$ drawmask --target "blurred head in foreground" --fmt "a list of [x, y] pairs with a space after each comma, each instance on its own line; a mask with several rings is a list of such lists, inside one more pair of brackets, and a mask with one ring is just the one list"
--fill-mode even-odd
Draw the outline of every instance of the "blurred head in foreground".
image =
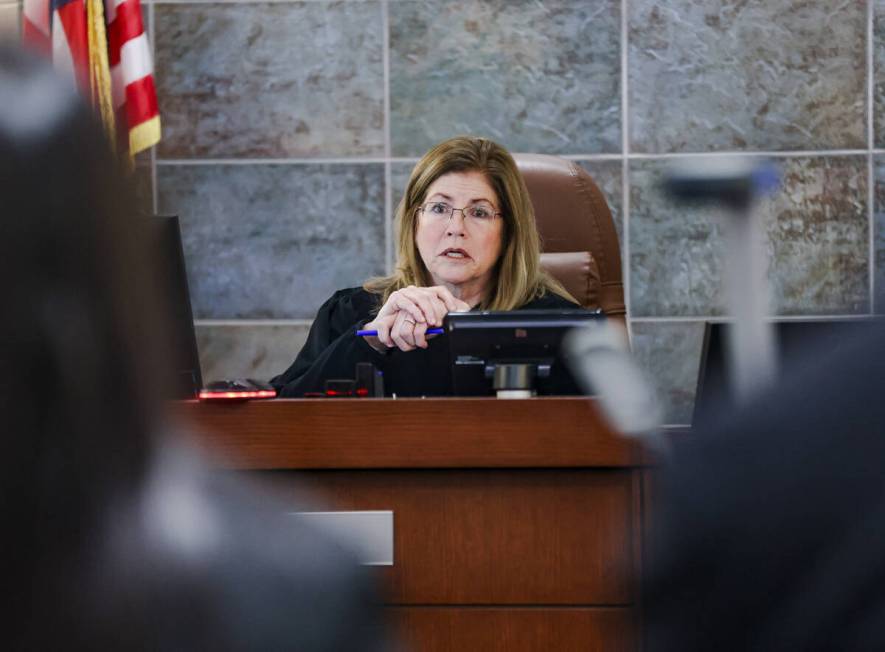
[[33, 560], [51, 577], [54, 571], [43, 565], [77, 553], [77, 529], [89, 529], [105, 510], [110, 491], [133, 491], [142, 484], [148, 455], [154, 393], [159, 383], [156, 348], [164, 338], [156, 329], [164, 323], [151, 308], [157, 304], [144, 274], [143, 252], [135, 246], [125, 185], [90, 115], [73, 90], [57, 79], [51, 68], [15, 50], [0, 49], [0, 196], [3, 204], [0, 258], [11, 275], [5, 280], [0, 363], [0, 398], [2, 402], [4, 479], [11, 491], [32, 496], [7, 504], [24, 523], [32, 519], [33, 532], [23, 527], [21, 537], [35, 539], [21, 549], [40, 556], [43, 545], [58, 549], [59, 554]]
[[291, 649], [308, 650], [375, 649], [379, 638], [369, 591], [351, 558], [317, 534], [283, 517], [281, 507], [209, 472], [196, 457], [159, 438], [159, 389], [163, 386], [166, 333], [163, 306], [150, 278], [148, 253], [140, 245], [130, 191], [89, 111], [49, 67], [14, 50], [0, 48], [0, 256], [7, 272], [0, 352], [0, 388], [4, 510], [3, 575], [8, 593], [17, 595], [6, 612], [9, 624], [3, 639], [13, 649]]

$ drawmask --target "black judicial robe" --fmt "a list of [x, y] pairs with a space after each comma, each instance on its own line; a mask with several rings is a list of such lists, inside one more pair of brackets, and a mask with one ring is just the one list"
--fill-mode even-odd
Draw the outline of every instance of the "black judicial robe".
[[[314, 320], [307, 341], [292, 365], [284, 373], [270, 380], [280, 397], [300, 397], [307, 393], [323, 391], [326, 379], [354, 379], [356, 363], [369, 362], [384, 373], [385, 394], [401, 396], [443, 396], [452, 394], [451, 362], [444, 335], [428, 340], [429, 347], [408, 352], [392, 349], [386, 353], [378, 353], [362, 338], [355, 335], [356, 330], [373, 319], [380, 297], [361, 288], [349, 288], [337, 292], [323, 304]], [[578, 309], [577, 305], [559, 296], [549, 293], [524, 305], [519, 309]]]

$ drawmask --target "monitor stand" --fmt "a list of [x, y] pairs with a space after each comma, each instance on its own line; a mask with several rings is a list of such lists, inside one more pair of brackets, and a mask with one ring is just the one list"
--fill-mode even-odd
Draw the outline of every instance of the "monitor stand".
[[536, 396], [535, 379], [539, 377], [549, 377], [551, 368], [551, 364], [523, 363], [494, 363], [486, 366], [485, 373], [486, 377], [492, 379], [497, 398], [508, 399], [517, 399], [528, 398]]

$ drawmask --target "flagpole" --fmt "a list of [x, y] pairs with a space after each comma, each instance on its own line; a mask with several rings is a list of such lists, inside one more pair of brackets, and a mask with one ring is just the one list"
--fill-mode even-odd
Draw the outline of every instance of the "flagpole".
[[89, 74], [92, 104], [98, 112], [107, 136], [115, 151], [117, 150], [117, 137], [113, 104], [110, 69], [108, 58], [108, 45], [104, 9], [104, 4], [102, 0], [86, 0], [89, 53]]

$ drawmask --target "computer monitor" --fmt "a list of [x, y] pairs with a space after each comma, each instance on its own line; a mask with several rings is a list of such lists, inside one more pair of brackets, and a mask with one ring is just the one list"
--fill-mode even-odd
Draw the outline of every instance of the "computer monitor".
[[495, 394], [494, 379], [495, 369], [507, 365], [513, 373], [520, 374], [524, 371], [533, 377], [526, 379], [533, 385], [532, 390], [539, 395], [577, 395], [582, 393], [567, 364], [561, 346], [562, 339], [570, 329], [584, 325], [589, 321], [606, 318], [600, 311], [575, 310], [523, 310], [503, 312], [487, 311], [448, 314], [444, 326], [451, 356], [454, 394], [458, 396], [482, 396]]
[[178, 399], [195, 399], [203, 383], [199, 359], [178, 216], [139, 216], [134, 218], [143, 238], [142, 242], [148, 249], [151, 268], [149, 272], [160, 291], [161, 299], [165, 301], [164, 309], [170, 320], [170, 333], [172, 350], [170, 363], [172, 367], [169, 371], [173, 381], [167, 392], [167, 398]]
[[[835, 355], [858, 335], [860, 331], [875, 325], [884, 326], [880, 318], [858, 316], [845, 318], [803, 318], [772, 321], [778, 357], [777, 366], [780, 376], [789, 375], [796, 365], [808, 359], [813, 355]], [[733, 404], [729, 375], [730, 369], [727, 354], [727, 343], [728, 331], [731, 325], [728, 320], [707, 321], [704, 331], [693, 418], [693, 425], [701, 425], [712, 419]]]

